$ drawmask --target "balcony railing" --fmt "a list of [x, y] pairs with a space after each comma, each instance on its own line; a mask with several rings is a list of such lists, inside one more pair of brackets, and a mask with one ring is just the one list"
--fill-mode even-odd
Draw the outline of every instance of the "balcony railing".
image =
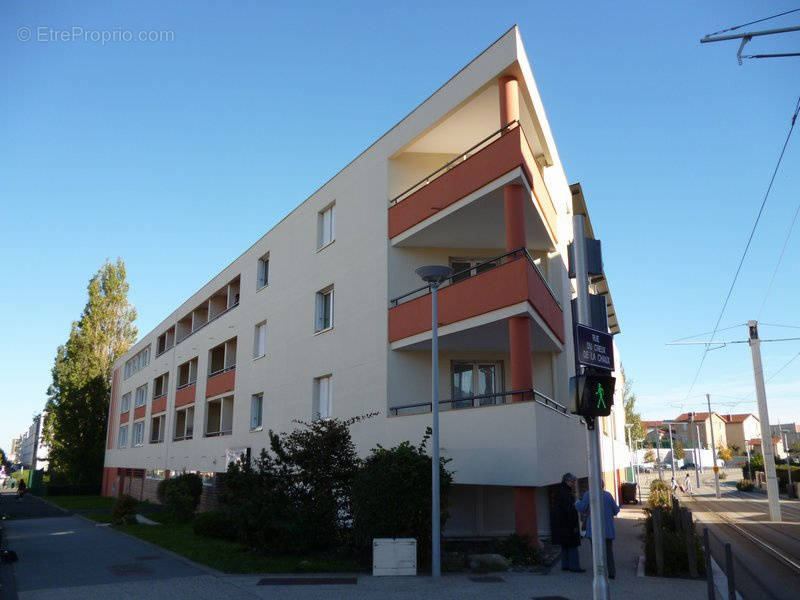
[[[532, 266], [552, 298], [563, 310], [561, 304], [541, 271], [526, 248], [520, 248], [510, 252], [487, 260], [481, 263], [455, 273], [440, 284], [439, 289], [441, 289], [470, 277], [473, 270], [478, 274], [492, 270], [519, 259], [525, 259]], [[389, 306], [392, 308], [425, 295], [431, 292], [431, 285], [425, 285], [390, 300]]]
[[[568, 417], [572, 417], [568, 409], [544, 394], [534, 389], [525, 389], [479, 395], [457, 397], [439, 401], [440, 406], [448, 410], [456, 410], [476, 408], [487, 406], [496, 406], [522, 402], [535, 402], [552, 410]], [[403, 405], [389, 408], [390, 416], [400, 416], [432, 412], [432, 402], [426, 402]]]
[[215, 437], [232, 434], [232, 429], [228, 429], [224, 430], [220, 430], [208, 432], [205, 433], [205, 437]]
[[211, 317], [206, 321], [197, 327], [188, 332], [181, 337], [176, 337], [175, 345], [179, 344], [195, 333], [226, 314], [235, 308], [239, 305], [239, 301], [237, 297], [234, 303], [223, 311]]
[[235, 370], [236, 368], [236, 364], [229, 366], [209, 373], [208, 377], [210, 378], [220, 374]]
[[514, 120], [489, 135], [466, 150], [462, 152], [455, 158], [449, 161], [396, 196], [389, 200], [390, 206], [400, 202], [418, 190], [464, 161], [485, 147], [504, 133], [509, 130], [515, 127], [519, 124], [519, 120]]
[[178, 441], [189, 440], [193, 439], [193, 433], [190, 433], [185, 435], [179, 436], [173, 436], [173, 441]]

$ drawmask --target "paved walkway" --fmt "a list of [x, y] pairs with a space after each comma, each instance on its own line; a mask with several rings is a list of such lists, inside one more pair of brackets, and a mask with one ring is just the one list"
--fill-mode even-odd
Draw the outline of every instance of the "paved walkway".
[[[447, 575], [437, 582], [428, 577], [379, 578], [359, 574], [356, 585], [273, 586], [257, 585], [261, 577], [219, 574], [163, 551], [145, 542], [128, 537], [108, 527], [100, 526], [73, 515], [50, 516], [5, 521], [9, 546], [19, 553], [20, 561], [13, 566], [19, 600], [71, 600], [152, 598], [226, 600], [235, 598], [326, 599], [335, 598], [408, 600], [422, 598], [463, 600], [494, 598], [527, 600], [547, 596], [578, 600], [591, 598], [591, 550], [587, 540], [581, 546], [581, 562], [588, 572], [581, 574], [562, 572], [557, 564], [549, 575], [522, 573], [498, 573], [487, 579], [463, 574]], [[704, 581], [694, 581], [636, 577], [636, 560], [641, 548], [639, 519], [642, 513], [638, 507], [625, 507], [617, 521], [618, 539], [614, 546], [617, 559], [617, 579], [609, 582], [613, 598], [643, 597], [652, 600], [681, 598], [687, 600], [704, 598]], [[30, 511], [46, 509], [34, 506], [42, 501], [33, 498]]]

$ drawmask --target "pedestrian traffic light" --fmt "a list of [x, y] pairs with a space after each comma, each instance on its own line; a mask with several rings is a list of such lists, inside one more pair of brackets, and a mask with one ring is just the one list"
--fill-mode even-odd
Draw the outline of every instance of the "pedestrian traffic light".
[[610, 416], [615, 386], [615, 378], [606, 372], [591, 370], [577, 377], [577, 393], [575, 414], [588, 417]]

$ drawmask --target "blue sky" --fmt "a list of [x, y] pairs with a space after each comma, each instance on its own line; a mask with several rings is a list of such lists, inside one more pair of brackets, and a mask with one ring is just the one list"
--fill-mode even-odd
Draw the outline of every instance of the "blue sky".
[[[778, 59], [735, 63], [736, 42], [700, 46], [701, 35], [794, 7], [791, 2], [772, 2], [768, 8], [749, 2], [598, 3], [508, 2], [393, 3], [135, 2], [4, 1], [0, 23], [0, 279], [2, 283], [0, 367], [4, 383], [0, 398], [0, 447], [6, 448], [44, 403], [53, 357], [85, 303], [86, 282], [107, 257], [125, 259], [140, 331], [145, 332], [513, 24], [519, 25], [569, 180], [582, 182], [596, 231], [603, 241], [606, 269], [623, 332], [617, 342], [645, 417], [671, 417], [682, 409], [702, 409], [708, 391], [722, 412], [755, 410], [748, 345], [739, 344], [710, 352], [695, 389], [687, 396], [702, 350], [698, 346], [666, 347], [666, 341], [712, 329], [785, 136], [800, 87], [800, 59]], [[795, 133], [721, 326], [742, 324], [748, 319], [799, 326], [800, 232], [795, 231], [763, 311], [758, 308], [800, 195], [800, 133]], [[799, 420], [800, 358], [767, 385], [772, 419]], [[77, 27], [87, 31], [170, 31], [172, 42], [135, 43], [79, 41], [36, 41]], [[800, 350], [800, 341], [763, 345], [768, 376]], [[800, 49], [800, 33], [752, 42], [752, 51]], [[800, 329], [762, 327], [762, 337], [800, 337]], [[719, 334], [719, 339], [745, 339], [745, 326]], [[762, 26], [780, 26], [800, 21], [796, 14]]]

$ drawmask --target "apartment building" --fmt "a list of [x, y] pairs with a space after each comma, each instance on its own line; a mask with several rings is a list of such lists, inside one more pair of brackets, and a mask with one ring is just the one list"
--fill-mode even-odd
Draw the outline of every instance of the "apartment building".
[[[514, 26], [143, 337], [114, 366], [103, 490], [107, 496], [124, 492], [152, 498], [158, 480], [180, 471], [203, 473], [210, 498], [226, 465], [248, 449], [255, 456], [268, 445], [267, 430], [290, 431], [299, 420], [380, 413], [351, 427], [360, 455], [376, 446], [420, 441], [431, 418], [431, 296], [414, 271], [425, 264], [449, 264], [455, 272], [439, 291], [441, 450], [456, 474], [446, 535], [549, 534], [549, 494], [564, 472], [587, 475], [585, 425], [569, 411], [568, 380], [575, 373], [570, 302], [575, 292], [566, 267], [574, 210], [586, 215], [587, 236], [595, 237], [581, 186], [568, 184], [519, 33]], [[617, 397], [613, 415], [601, 421], [605, 486], [616, 492], [627, 458], [622, 403]], [[594, 277], [590, 288], [605, 299], [608, 330], [620, 332], [606, 278]], [[617, 351], [617, 390], [623, 389]]]
[[[712, 449], [712, 427], [713, 429], [713, 438], [717, 450], [721, 447], [727, 447], [728, 443], [726, 433], [726, 422], [723, 417], [715, 412], [707, 413], [697, 412], [693, 413], [682, 413], [675, 420], [678, 425], [673, 425], [673, 429], [679, 432], [682, 442], [694, 447], [696, 437], [699, 432], [699, 443], [701, 448]], [[690, 431], [691, 422], [698, 426], [694, 431]]]

